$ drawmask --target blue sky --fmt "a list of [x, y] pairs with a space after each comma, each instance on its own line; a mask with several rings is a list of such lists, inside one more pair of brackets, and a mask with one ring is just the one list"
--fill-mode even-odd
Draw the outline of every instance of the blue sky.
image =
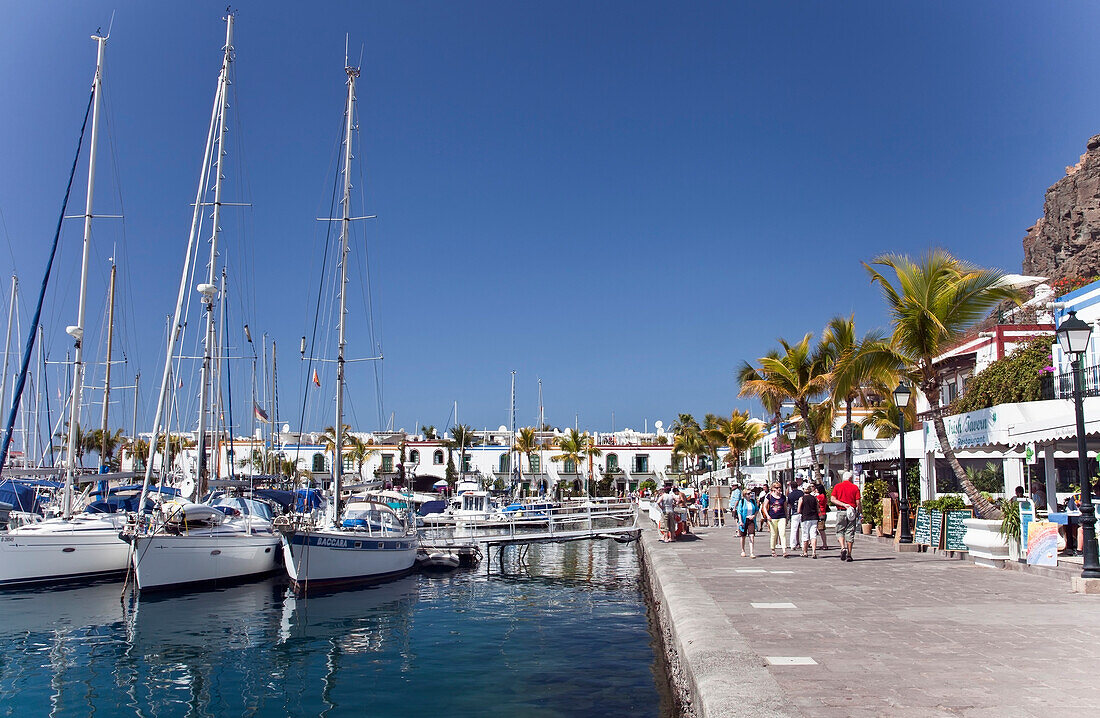
[[[370, 364], [351, 365], [349, 390], [355, 427], [445, 425], [455, 400], [463, 421], [482, 428], [508, 423], [510, 370], [517, 371], [517, 423], [533, 424], [540, 376], [548, 422], [606, 430], [672, 420], [679, 411], [724, 413], [753, 405], [738, 398], [734, 370], [786, 339], [819, 331], [832, 315], [855, 313], [860, 331], [886, 324], [882, 304], [859, 263], [885, 251], [917, 254], [938, 245], [974, 262], [1019, 272], [1025, 231], [1042, 212], [1043, 194], [1100, 129], [1100, 95], [1095, 84], [1097, 7], [1087, 3], [658, 3], [354, 2], [321, 4], [250, 2], [237, 4], [235, 78], [225, 199], [253, 204], [227, 213], [221, 238], [229, 266], [232, 353], [248, 354], [240, 324], [279, 341], [280, 418], [297, 425], [305, 393], [307, 429], [331, 424], [332, 370], [321, 366], [322, 389], [306, 391], [297, 338], [310, 333], [325, 226], [341, 120], [345, 32], [361, 64], [358, 211], [380, 216], [357, 230], [356, 263], [369, 268], [377, 334], [383, 349], [381, 412]], [[158, 378], [165, 316], [172, 310], [220, 56], [224, 3], [48, 2], [6, 4], [0, 75], [5, 100], [0, 209], [0, 272], [19, 271], [28, 300], [43, 268], [95, 63], [90, 33], [115, 17], [108, 49], [107, 132], [103, 135], [95, 211], [127, 218], [97, 222], [89, 305], [88, 352], [98, 358], [107, 268], [112, 249], [124, 258], [121, 343], [130, 362], [114, 380], [127, 383], [140, 365], [145, 388]], [[66, 223], [60, 268], [44, 314], [50, 360], [65, 358], [64, 325], [74, 323], [80, 222]], [[369, 356], [361, 273], [353, 273], [350, 356]], [[234, 413], [245, 428], [251, 366], [233, 363]], [[112, 409], [129, 427], [130, 399], [122, 391]], [[80, 212], [84, 188], [81, 169], [69, 212]], [[143, 391], [140, 425], [151, 421], [151, 392]], [[333, 356], [330, 340], [317, 354]]]

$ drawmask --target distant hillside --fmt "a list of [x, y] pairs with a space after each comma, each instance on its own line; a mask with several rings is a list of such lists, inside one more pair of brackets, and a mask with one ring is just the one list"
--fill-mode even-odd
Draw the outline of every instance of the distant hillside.
[[[1044, 276], [1053, 281], [1093, 278], [1100, 274], [1100, 134], [1088, 140], [1086, 151], [1075, 165], [1066, 168], [1066, 176], [1048, 189], [1045, 196], [1044, 215], [1031, 227], [1023, 240], [1024, 256], [1022, 274]], [[1071, 281], [1064, 284], [1077, 284]]]

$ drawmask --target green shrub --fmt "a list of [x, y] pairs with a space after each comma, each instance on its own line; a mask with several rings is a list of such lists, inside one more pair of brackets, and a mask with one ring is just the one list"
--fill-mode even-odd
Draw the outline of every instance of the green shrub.
[[1021, 519], [1018, 502], [1011, 498], [1006, 498], [999, 501], [999, 507], [1002, 513], [1002, 520], [999, 532], [1001, 536], [1006, 538], [1011, 541], [1020, 541], [1021, 537]]
[[966, 509], [967, 505], [961, 495], [955, 494], [946, 494], [936, 499], [931, 499], [923, 502], [922, 506], [930, 510], [937, 510], [944, 511]]
[[862, 495], [862, 513], [864, 521], [876, 526], [881, 526], [883, 517], [882, 510], [882, 499], [888, 494], [888, 486], [885, 480], [870, 480], [865, 483]]
[[950, 405], [948, 413], [955, 414], [983, 409], [1006, 403], [1036, 401], [1042, 399], [1041, 382], [1043, 369], [1051, 364], [1052, 337], [1040, 337], [1018, 347], [1009, 355], [991, 364], [968, 380], [963, 394]]
[[1003, 473], [1003, 465], [990, 461], [981, 470], [976, 470], [970, 467], [965, 469], [967, 476], [978, 491], [985, 493], [1000, 493], [1004, 491], [1005, 487]]

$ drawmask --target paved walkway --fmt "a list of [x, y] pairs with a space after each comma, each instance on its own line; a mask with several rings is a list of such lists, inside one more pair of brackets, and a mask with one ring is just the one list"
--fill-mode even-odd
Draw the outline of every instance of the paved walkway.
[[[799, 713], [808, 716], [1036, 716], [1073, 715], [1075, 710], [1095, 714], [1100, 690], [1100, 597], [1071, 594], [1067, 581], [981, 567], [926, 554], [896, 554], [890, 545], [857, 537], [854, 562], [840, 562], [837, 548], [819, 553], [818, 560], [768, 557], [767, 534], [758, 538], [757, 559], [742, 558], [731, 528], [697, 527], [695, 538], [662, 545], [649, 529], [643, 539], [648, 564], [667, 595], [671, 585], [690, 592], [697, 588], [714, 600], [700, 604], [722, 613], [708, 639], [721, 642], [726, 631], [753, 653], [779, 689], [773, 704], [782, 714]], [[704, 696], [700, 696], [698, 713], [711, 714]], [[736, 693], [737, 671], [726, 672]], [[763, 696], [754, 708], [772, 703], [771, 697]], [[749, 677], [759, 685], [761, 675]]]

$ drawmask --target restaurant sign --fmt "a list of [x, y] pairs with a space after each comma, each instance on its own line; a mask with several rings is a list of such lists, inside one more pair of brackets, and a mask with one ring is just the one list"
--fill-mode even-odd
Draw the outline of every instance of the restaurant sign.
[[[944, 417], [944, 422], [949, 443], [955, 449], [983, 446], [996, 443], [994, 436], [998, 426], [997, 408], [997, 407]], [[931, 448], [939, 448], [933, 421], [924, 421], [925, 446]]]

